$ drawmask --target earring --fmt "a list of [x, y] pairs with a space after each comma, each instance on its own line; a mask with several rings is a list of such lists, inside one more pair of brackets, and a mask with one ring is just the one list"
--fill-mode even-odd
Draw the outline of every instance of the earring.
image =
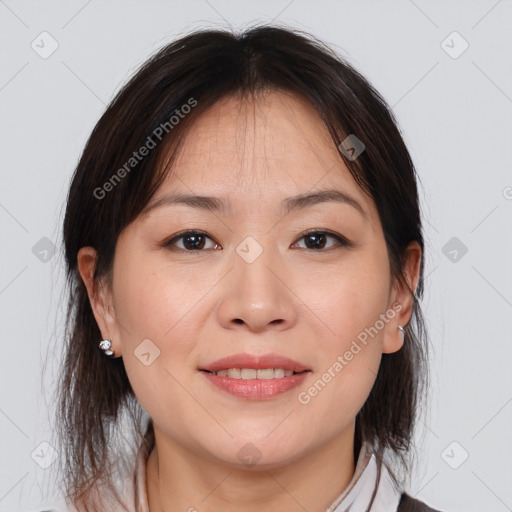
[[400, 325], [398, 325], [398, 329], [402, 337], [403, 342], [405, 338], [405, 332], [404, 328]]
[[102, 340], [99, 344], [99, 348], [104, 351], [105, 355], [110, 358], [114, 358], [115, 356], [115, 351], [111, 348], [112, 344], [111, 339], [105, 339], [107, 340]]

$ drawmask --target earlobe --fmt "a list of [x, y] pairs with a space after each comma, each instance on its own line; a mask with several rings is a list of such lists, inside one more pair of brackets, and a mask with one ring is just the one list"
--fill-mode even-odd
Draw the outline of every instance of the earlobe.
[[387, 354], [394, 353], [400, 350], [403, 346], [405, 338], [405, 331], [402, 325], [399, 324], [394, 327], [391, 325], [389, 330], [387, 329], [384, 335], [384, 339], [383, 343], [382, 352]]

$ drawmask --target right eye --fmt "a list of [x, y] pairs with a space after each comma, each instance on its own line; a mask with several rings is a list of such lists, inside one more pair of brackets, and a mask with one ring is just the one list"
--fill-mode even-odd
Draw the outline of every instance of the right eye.
[[[208, 249], [216, 249], [221, 246], [215, 242], [205, 232], [194, 230], [188, 230], [175, 235], [162, 243], [162, 247], [167, 247], [174, 251], [175, 249], [187, 252], [202, 251], [205, 247], [206, 240], [211, 240], [214, 244], [214, 246]], [[181, 241], [183, 241], [181, 248], [176, 244]]]

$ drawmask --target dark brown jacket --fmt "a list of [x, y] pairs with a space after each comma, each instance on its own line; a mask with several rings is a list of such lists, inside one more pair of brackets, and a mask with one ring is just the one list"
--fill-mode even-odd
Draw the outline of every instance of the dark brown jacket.
[[420, 501], [413, 498], [407, 494], [403, 493], [398, 507], [397, 512], [440, 512], [439, 510], [433, 509], [424, 503]]

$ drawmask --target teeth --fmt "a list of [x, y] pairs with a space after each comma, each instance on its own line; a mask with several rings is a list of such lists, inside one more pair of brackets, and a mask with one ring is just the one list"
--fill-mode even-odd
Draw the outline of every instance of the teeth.
[[281, 378], [285, 376], [286, 375], [286, 371], [280, 368], [278, 368], [274, 370], [275, 376], [275, 378]]
[[221, 370], [212, 373], [218, 376], [226, 377], [245, 380], [250, 379], [256, 379], [267, 380], [276, 378], [280, 378], [292, 376], [294, 372], [291, 370], [287, 370], [280, 368], [259, 369], [241, 368], [229, 368], [231, 369]]
[[273, 369], [258, 369], [256, 378], [261, 379], [268, 379], [279, 378], [275, 374], [276, 371]]
[[234, 369], [228, 369], [227, 372], [227, 376], [230, 378], [241, 379], [241, 371], [242, 370], [233, 368]]
[[257, 373], [259, 372], [255, 369], [248, 369], [244, 368], [240, 370], [241, 378], [241, 379], [245, 380], [246, 379], [253, 379], [257, 378]]

